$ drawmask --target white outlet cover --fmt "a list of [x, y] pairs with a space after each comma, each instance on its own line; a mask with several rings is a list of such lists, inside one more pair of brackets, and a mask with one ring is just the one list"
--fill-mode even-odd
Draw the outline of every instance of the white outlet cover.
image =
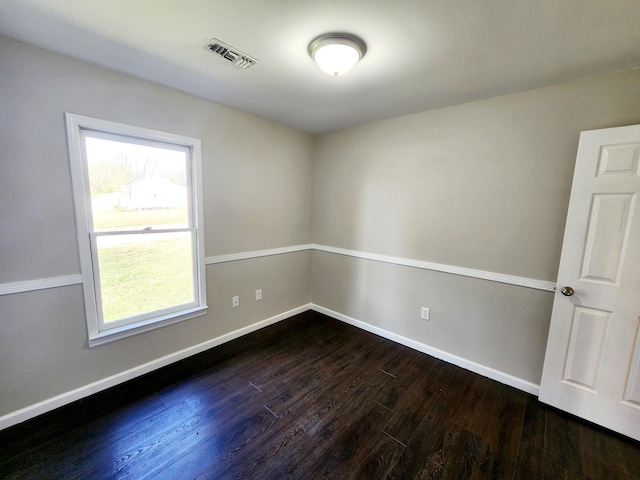
[[256, 289], [256, 301], [258, 301], [262, 300], [262, 289], [258, 289], [257, 291]]
[[233, 308], [238, 307], [239, 305], [239, 298], [238, 296], [234, 296], [232, 299], [232, 304]]
[[425, 320], [429, 320], [430, 318], [430, 309], [427, 307], [422, 307], [421, 310], [421, 319]]

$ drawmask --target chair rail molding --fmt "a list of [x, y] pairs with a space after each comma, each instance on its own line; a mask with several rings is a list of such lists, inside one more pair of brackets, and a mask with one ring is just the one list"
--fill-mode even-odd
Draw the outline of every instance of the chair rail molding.
[[[374, 261], [463, 276], [552, 292], [556, 289], [556, 282], [535, 279], [493, 272], [393, 256], [385, 255], [318, 244], [302, 244], [291, 246], [205, 257], [205, 265], [212, 265], [216, 264], [305, 251], [318, 251]], [[78, 284], [82, 284], [82, 274], [71, 275], [0, 284], [0, 296]]]

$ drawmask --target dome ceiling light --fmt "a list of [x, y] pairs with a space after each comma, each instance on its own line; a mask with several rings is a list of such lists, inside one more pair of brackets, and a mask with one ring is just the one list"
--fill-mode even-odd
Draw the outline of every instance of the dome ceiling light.
[[309, 46], [309, 53], [323, 71], [331, 75], [338, 76], [347, 72], [366, 54], [366, 44], [362, 39], [354, 35], [346, 33], [329, 33], [318, 37], [311, 42]]

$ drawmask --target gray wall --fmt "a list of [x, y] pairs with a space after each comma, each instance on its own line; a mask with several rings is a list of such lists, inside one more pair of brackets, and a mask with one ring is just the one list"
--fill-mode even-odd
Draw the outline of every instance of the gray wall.
[[[78, 274], [79, 266], [63, 113], [67, 111], [202, 139], [207, 256], [312, 243], [555, 281], [579, 131], [640, 122], [640, 71], [635, 70], [404, 117], [315, 137], [154, 84], [83, 63], [0, 37], [0, 284]], [[0, 416], [82, 387], [311, 302], [533, 383], [539, 382], [553, 293], [315, 251], [301, 252], [207, 266], [209, 315], [88, 350], [80, 285], [0, 296]], [[420, 305], [431, 307], [432, 321], [418, 320]], [[264, 301], [251, 301], [256, 288], [264, 289]], [[231, 309], [232, 295], [241, 295], [241, 308]]]
[[[0, 36], [0, 284], [78, 274], [79, 266], [64, 118], [65, 111], [202, 139], [202, 151], [206, 256], [211, 256], [311, 243], [312, 136], [157, 85], [60, 56]], [[206, 266], [209, 315], [88, 350], [81, 289], [79, 285], [0, 296], [0, 416], [124, 371], [301, 306], [310, 302], [310, 255], [309, 251]], [[231, 308], [231, 296], [240, 294], [240, 308]], [[254, 291], [262, 287], [265, 299], [255, 303]]]
[[[633, 70], [387, 120], [316, 137], [314, 166], [313, 240], [317, 244], [549, 281], [556, 278], [579, 132], [585, 130], [640, 123], [640, 70]], [[313, 303], [538, 385], [540, 380], [553, 293], [314, 251], [312, 266]], [[420, 306], [431, 307], [431, 321], [420, 321]]]

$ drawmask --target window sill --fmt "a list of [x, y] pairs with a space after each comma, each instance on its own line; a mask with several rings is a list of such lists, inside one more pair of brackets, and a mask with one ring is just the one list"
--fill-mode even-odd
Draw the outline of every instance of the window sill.
[[89, 348], [91, 348], [125, 338], [165, 327], [180, 322], [205, 315], [208, 311], [208, 307], [205, 305], [156, 318], [103, 331], [89, 337], [88, 344]]

